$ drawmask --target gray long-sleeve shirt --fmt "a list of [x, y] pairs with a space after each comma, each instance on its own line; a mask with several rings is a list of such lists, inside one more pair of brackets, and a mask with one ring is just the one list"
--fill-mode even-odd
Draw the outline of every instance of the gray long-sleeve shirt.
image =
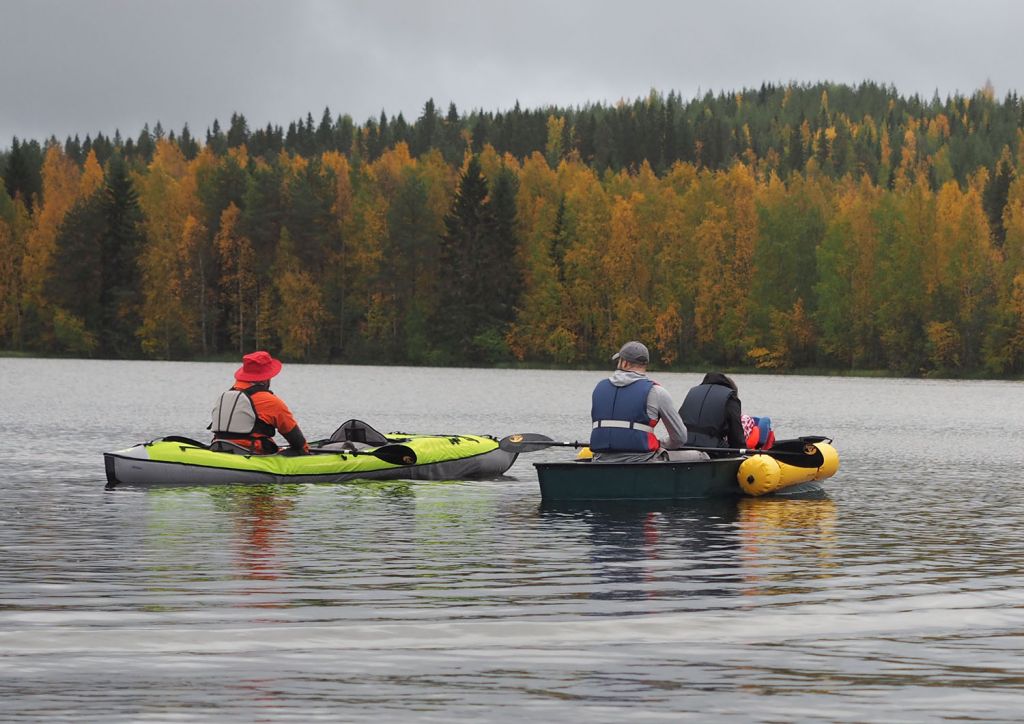
[[[647, 395], [646, 412], [649, 419], [658, 420], [665, 425], [668, 436], [658, 439], [664, 449], [674, 449], [685, 446], [688, 434], [669, 392], [659, 385], [655, 384]], [[594, 460], [600, 462], [640, 462], [652, 459], [658, 455], [658, 451], [649, 453], [617, 452], [595, 454]], [[634, 371], [616, 370], [608, 379], [616, 387], [624, 387], [639, 380], [649, 379], [646, 375]]]

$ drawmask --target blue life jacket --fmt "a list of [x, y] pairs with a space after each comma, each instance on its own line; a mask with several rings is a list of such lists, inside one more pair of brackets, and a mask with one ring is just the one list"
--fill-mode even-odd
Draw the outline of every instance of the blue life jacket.
[[726, 411], [726, 404], [729, 398], [735, 394], [733, 390], [723, 385], [713, 384], [701, 384], [690, 389], [680, 408], [679, 412], [688, 432], [687, 445], [703, 447], [727, 447], [728, 431]]
[[658, 449], [659, 441], [653, 433], [657, 421], [649, 418], [647, 412], [647, 397], [655, 382], [647, 379], [641, 379], [620, 388], [605, 378], [593, 390], [591, 415], [593, 424], [589, 448], [594, 452], [650, 452]]

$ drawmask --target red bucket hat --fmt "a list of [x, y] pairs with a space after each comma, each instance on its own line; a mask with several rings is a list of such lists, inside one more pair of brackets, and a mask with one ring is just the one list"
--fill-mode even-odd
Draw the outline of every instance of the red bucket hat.
[[239, 381], [256, 382], [270, 379], [279, 373], [282, 368], [282, 363], [274, 358], [266, 351], [257, 351], [243, 356], [243, 365], [234, 374], [235, 379]]

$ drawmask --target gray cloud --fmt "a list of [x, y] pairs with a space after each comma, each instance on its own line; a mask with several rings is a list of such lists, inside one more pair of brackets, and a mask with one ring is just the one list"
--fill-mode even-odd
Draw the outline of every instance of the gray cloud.
[[444, 111], [451, 100], [461, 109], [509, 109], [517, 100], [525, 107], [607, 102], [644, 95], [653, 87], [691, 97], [702, 90], [733, 90], [773, 82], [829, 80], [852, 83], [867, 79], [894, 85], [903, 93], [970, 93], [990, 78], [999, 93], [1024, 89], [1024, 45], [1019, 40], [1024, 4], [1009, 0], [979, 0], [973, 3], [865, 0], [861, 2], [722, 0], [716, 3], [645, 0], [474, 2], [467, 0], [386, 0], [341, 2], [238, 0], [0, 0], [0, 147], [8, 147], [11, 136], [39, 138], [101, 132], [135, 135], [146, 121], [178, 129], [186, 122], [200, 136], [215, 117], [225, 124], [233, 111], [243, 112], [251, 125], [284, 124], [311, 111], [317, 119], [324, 106], [362, 121], [383, 111], [414, 119], [431, 96]]

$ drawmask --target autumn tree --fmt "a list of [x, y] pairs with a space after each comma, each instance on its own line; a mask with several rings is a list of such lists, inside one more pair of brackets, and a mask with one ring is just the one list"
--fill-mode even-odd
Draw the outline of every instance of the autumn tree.
[[814, 286], [817, 303], [815, 321], [819, 331], [819, 353], [830, 362], [848, 368], [864, 367], [875, 368], [882, 366], [876, 305], [875, 283], [880, 232], [879, 206], [883, 197], [882, 191], [873, 185], [868, 177], [863, 176], [858, 184], [848, 181], [839, 188], [835, 201], [837, 211], [830, 220], [821, 243], [816, 250], [818, 277]]
[[45, 295], [45, 289], [53, 271], [52, 267], [58, 233], [66, 215], [79, 199], [81, 171], [73, 161], [65, 155], [60, 145], [52, 143], [47, 149], [41, 172], [43, 197], [37, 204], [33, 227], [26, 241], [22, 272], [23, 278], [24, 307], [29, 318], [29, 334], [37, 338], [46, 339], [50, 335], [52, 310]]
[[[787, 359], [787, 366], [793, 364], [804, 366], [814, 363], [812, 357], [793, 355], [789, 342], [793, 331], [789, 323], [780, 324], [780, 320], [789, 320], [789, 315], [796, 313], [805, 326], [800, 332], [808, 332], [817, 306], [813, 286], [818, 277], [816, 251], [824, 238], [826, 227], [827, 199], [817, 181], [791, 175], [789, 187], [774, 175], [758, 198], [758, 235], [753, 260], [755, 272], [752, 280], [750, 305], [752, 331], [767, 348], [786, 349], [780, 356]], [[804, 344], [802, 350], [813, 354], [811, 346]]]
[[917, 174], [913, 183], [909, 181], [911, 174], [900, 175], [897, 191], [883, 197], [877, 213], [879, 223], [878, 254], [873, 275], [873, 297], [880, 345], [885, 368], [904, 374], [919, 374], [927, 368], [926, 325], [929, 320], [928, 300], [924, 288], [923, 263], [926, 256], [925, 246], [935, 233], [935, 199], [928, 186], [927, 178]]
[[[517, 212], [522, 240], [517, 251], [518, 262], [523, 272], [523, 293], [514, 322], [509, 329], [508, 342], [512, 353], [519, 359], [532, 359], [565, 363], [574, 361], [577, 354], [574, 335], [563, 326], [565, 319], [565, 256], [569, 241], [569, 221], [566, 201], [558, 186], [558, 177], [538, 154], [526, 160], [518, 174]], [[502, 166], [495, 165], [496, 174]]]
[[710, 197], [705, 206], [705, 214], [694, 235], [702, 265], [697, 271], [696, 303], [694, 312], [698, 343], [705, 347], [711, 358], [734, 364], [744, 360], [750, 346], [749, 331], [749, 311], [757, 222], [755, 202], [755, 181], [749, 168], [738, 163], [728, 173], [708, 174], [703, 183], [709, 184]]
[[240, 209], [232, 203], [222, 213], [215, 242], [222, 272], [220, 278], [221, 297], [232, 343], [240, 353], [244, 353], [247, 342], [255, 337], [254, 322], [259, 314], [255, 268], [255, 257], [251, 242], [239, 233]]
[[311, 274], [296, 257], [294, 244], [286, 227], [281, 232], [273, 268], [273, 283], [275, 294], [273, 312], [273, 330], [280, 343], [281, 353], [287, 357], [298, 359], [309, 359], [319, 342], [319, 327], [325, 315], [321, 289], [315, 282]]
[[142, 324], [138, 332], [142, 351], [148, 355], [166, 359], [191, 353], [198, 336], [197, 312], [201, 309], [189, 291], [192, 272], [191, 251], [184, 242], [186, 224], [199, 213], [194, 178], [179, 147], [165, 139], [156, 142], [153, 159], [139, 183], [139, 203], [143, 212], [146, 243], [139, 256], [139, 265], [142, 275]]

